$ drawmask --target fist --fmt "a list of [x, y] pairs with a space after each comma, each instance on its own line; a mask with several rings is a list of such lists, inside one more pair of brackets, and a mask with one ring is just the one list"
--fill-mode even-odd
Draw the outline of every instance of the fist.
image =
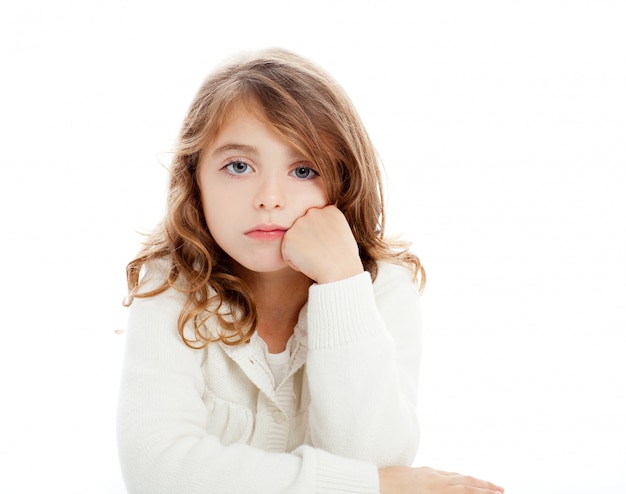
[[351, 277], [363, 272], [363, 268], [359, 255], [357, 242], [343, 213], [333, 205], [329, 205], [322, 208], [311, 208], [302, 217], [298, 218], [287, 232], [283, 238], [281, 248], [282, 256], [286, 263], [295, 270], [301, 272], [319, 284], [327, 283]]

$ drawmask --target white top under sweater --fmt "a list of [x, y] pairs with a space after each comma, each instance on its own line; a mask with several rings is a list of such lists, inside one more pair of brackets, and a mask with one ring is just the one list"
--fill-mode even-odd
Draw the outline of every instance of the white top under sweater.
[[[125, 354], [118, 405], [118, 445], [122, 470], [129, 493], [164, 494], [296, 494], [379, 493], [378, 467], [411, 465], [417, 450], [416, 384], [419, 365], [420, 329], [419, 292], [407, 268], [381, 262], [375, 283], [367, 272], [333, 283], [312, 286], [293, 334], [287, 375], [276, 387], [259, 337], [237, 347], [214, 342], [201, 351], [188, 348], [177, 333], [177, 321], [185, 296], [171, 289], [151, 298], [135, 298], [130, 308]], [[152, 287], [163, 274], [153, 267], [148, 275]]]
[[263, 339], [258, 336], [258, 333], [254, 333], [253, 338], [258, 339], [258, 342], [262, 347], [264, 351], [264, 356], [274, 380], [274, 386], [275, 388], [282, 383], [289, 373], [290, 367], [290, 360], [293, 344], [293, 337], [289, 338], [285, 350], [278, 353], [271, 353], [267, 345]]

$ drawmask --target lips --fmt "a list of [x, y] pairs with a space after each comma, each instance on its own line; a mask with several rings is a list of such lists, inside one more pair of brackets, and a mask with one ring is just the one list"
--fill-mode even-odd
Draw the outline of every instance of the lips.
[[281, 226], [275, 225], [266, 225], [264, 224], [256, 226], [248, 231], [244, 233], [247, 237], [257, 240], [264, 240], [269, 241], [273, 240], [282, 239], [287, 229]]

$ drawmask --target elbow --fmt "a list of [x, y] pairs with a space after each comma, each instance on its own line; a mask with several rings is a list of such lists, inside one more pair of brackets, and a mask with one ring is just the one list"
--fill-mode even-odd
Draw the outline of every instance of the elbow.
[[180, 440], [170, 437], [166, 438], [157, 430], [148, 428], [145, 423], [135, 422], [131, 420], [126, 424], [118, 422], [117, 433], [118, 456], [122, 475], [128, 494], [170, 494], [180, 491], [170, 489], [172, 478], [177, 476], [177, 463], [180, 455], [184, 456], [184, 452], [179, 451], [179, 455], [174, 454], [180, 445]]
[[119, 457], [122, 474], [128, 494], [171, 494], [175, 492], [191, 493], [193, 489], [187, 489], [183, 486], [188, 480], [189, 472], [185, 472], [185, 460], [189, 455], [189, 451], [194, 447], [185, 441], [179, 441], [164, 449], [156, 450], [145, 445], [137, 447], [126, 447], [122, 444], [119, 448]]
[[388, 438], [379, 443], [384, 446], [378, 450], [378, 457], [376, 463], [379, 468], [390, 467], [411, 466], [416, 458], [419, 446], [419, 425], [417, 418], [413, 417], [413, 420], [406, 422], [404, 427], [400, 429], [391, 424], [389, 428], [384, 432], [382, 437]]

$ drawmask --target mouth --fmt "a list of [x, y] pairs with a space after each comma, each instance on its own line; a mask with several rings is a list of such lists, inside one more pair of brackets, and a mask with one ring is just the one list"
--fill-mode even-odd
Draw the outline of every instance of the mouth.
[[248, 237], [252, 239], [259, 240], [264, 240], [269, 241], [278, 239], [282, 239], [282, 238], [287, 230], [287, 228], [281, 226], [275, 225], [259, 225], [243, 233]]

